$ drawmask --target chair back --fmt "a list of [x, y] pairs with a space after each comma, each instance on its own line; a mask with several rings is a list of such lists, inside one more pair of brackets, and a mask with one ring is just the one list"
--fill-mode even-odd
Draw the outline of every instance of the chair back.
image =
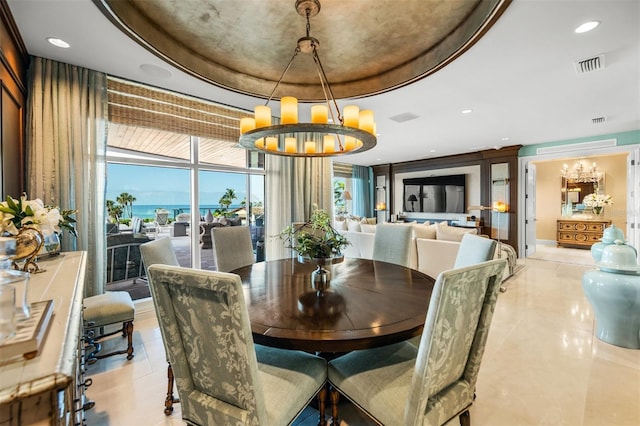
[[412, 227], [407, 225], [380, 224], [376, 226], [372, 260], [381, 261], [397, 264], [408, 267], [410, 266], [410, 257], [412, 238]]
[[[152, 285], [148, 270], [149, 266], [159, 264], [173, 266], [179, 266], [179, 264], [170, 238], [160, 238], [140, 245], [140, 251], [144, 266], [145, 272], [149, 285], [151, 295], [155, 310], [158, 311], [158, 297], [155, 293], [155, 287]], [[164, 332], [162, 328], [160, 328], [165, 346], [167, 341], [164, 336]], [[165, 347], [167, 361], [170, 361], [169, 356], [169, 350]]]
[[175, 266], [180, 266], [170, 238], [160, 238], [143, 244], [140, 247], [143, 262], [145, 266], [145, 271], [150, 266], [154, 264], [161, 264]]
[[461, 242], [454, 265], [454, 269], [471, 265], [487, 261], [493, 259], [495, 255], [497, 245], [496, 241], [489, 238], [467, 233], [462, 238]]
[[506, 265], [506, 259], [497, 259], [462, 268], [442, 272], [438, 277], [432, 294], [416, 360], [411, 386], [410, 396], [405, 409], [405, 425], [423, 425], [426, 414], [428, 424], [442, 424], [468, 407], [473, 402], [475, 385], [493, 314], [503, 272]]
[[143, 227], [143, 222], [141, 218], [136, 216], [133, 216], [131, 220], [131, 225], [132, 223], [131, 229], [134, 234], [142, 233]]
[[155, 214], [155, 221], [159, 226], [163, 226], [168, 224], [169, 212], [168, 210], [164, 209], [158, 209]]
[[213, 252], [213, 256], [216, 263], [217, 270], [223, 272], [229, 272], [255, 262], [255, 256], [254, 256], [250, 230], [248, 226], [233, 226], [231, 227], [213, 227], [211, 230], [211, 235]]
[[260, 381], [258, 377], [258, 365], [240, 278], [234, 274], [155, 264], [149, 267], [150, 282], [158, 297], [157, 318], [166, 340], [166, 347], [171, 353], [172, 367], [175, 374], [183, 418], [189, 423], [202, 425], [209, 424], [221, 425], [232, 424], [267, 424], [265, 406]]
[[188, 213], [181, 213], [177, 215], [175, 219], [175, 222], [182, 223], [189, 223], [191, 218], [191, 215]]

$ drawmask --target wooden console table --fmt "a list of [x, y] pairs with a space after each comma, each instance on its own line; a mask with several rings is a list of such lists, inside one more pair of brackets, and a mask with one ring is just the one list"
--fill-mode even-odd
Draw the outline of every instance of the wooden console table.
[[557, 222], [557, 246], [568, 246], [576, 248], [589, 248], [595, 243], [601, 241], [605, 228], [611, 224], [611, 220], [590, 220], [568, 219], [559, 219]]
[[84, 424], [83, 410], [92, 406], [92, 402], [84, 400], [84, 387], [89, 385], [84, 381], [82, 330], [82, 304], [85, 280], [86, 252], [66, 252], [38, 262], [44, 272], [32, 274], [28, 286], [28, 303], [35, 303], [48, 300], [52, 301], [54, 313], [47, 333], [36, 355], [32, 358], [20, 357], [5, 361], [0, 366], [0, 424], [10, 426], [35, 425], [65, 425]]

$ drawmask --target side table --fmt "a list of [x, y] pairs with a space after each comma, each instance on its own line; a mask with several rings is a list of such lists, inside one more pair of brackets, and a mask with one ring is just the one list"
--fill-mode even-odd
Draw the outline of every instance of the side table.
[[208, 223], [204, 222], [200, 224], [200, 237], [201, 249], [211, 249], [212, 245], [211, 230], [215, 225], [214, 223]]

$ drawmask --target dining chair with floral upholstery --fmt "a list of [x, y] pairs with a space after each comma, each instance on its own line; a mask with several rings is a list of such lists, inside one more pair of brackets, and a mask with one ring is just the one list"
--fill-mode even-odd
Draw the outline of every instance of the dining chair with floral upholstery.
[[470, 425], [469, 408], [474, 400], [476, 383], [506, 260], [498, 259], [443, 272], [438, 276], [430, 301], [419, 347], [403, 342], [383, 347], [352, 352], [329, 362], [328, 377], [332, 390], [332, 412], [335, 424], [339, 424], [337, 404], [338, 392], [352, 401], [378, 422], [387, 426], [402, 425], [443, 425], [458, 415], [462, 426]]
[[[141, 245], [140, 250], [145, 268], [145, 272], [149, 285], [155, 309], [158, 310], [157, 301], [157, 295], [154, 294], [154, 288], [149, 281], [148, 267], [155, 264], [160, 264], [174, 266], [179, 266], [179, 264], [170, 238], [160, 238]], [[174, 379], [169, 350], [165, 347], [166, 358], [168, 363], [167, 370], [167, 392], [165, 400], [165, 406], [164, 411], [166, 415], [170, 415], [173, 411], [173, 404], [181, 402], [174, 395]], [[167, 341], [164, 337], [163, 328], [159, 328], [163, 337], [163, 343]]]
[[[321, 390], [324, 394], [327, 372], [325, 359], [304, 352], [254, 345], [240, 277], [235, 274], [155, 264], [149, 267], [150, 282], [157, 297], [157, 317], [169, 350], [181, 404], [182, 418], [191, 425], [289, 425]], [[324, 405], [324, 396], [318, 400]]]
[[372, 259], [378, 261], [382, 261], [397, 264], [408, 267], [410, 266], [410, 255], [412, 239], [412, 227], [393, 224], [380, 224], [376, 226]]

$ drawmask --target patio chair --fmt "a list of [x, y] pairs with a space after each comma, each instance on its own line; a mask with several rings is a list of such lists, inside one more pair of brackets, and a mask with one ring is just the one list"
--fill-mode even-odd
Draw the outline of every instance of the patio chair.
[[[290, 425], [320, 390], [324, 392], [326, 380], [326, 360], [305, 352], [254, 345], [251, 330], [248, 311], [240, 278], [234, 274], [155, 264], [149, 267], [150, 282], [157, 297], [157, 317], [169, 350], [181, 402], [182, 417], [188, 424], [203, 425]], [[318, 402], [324, 405], [324, 397]]]
[[155, 223], [158, 234], [164, 230], [167, 230], [169, 226], [169, 211], [165, 209], [157, 209], [155, 213]]

